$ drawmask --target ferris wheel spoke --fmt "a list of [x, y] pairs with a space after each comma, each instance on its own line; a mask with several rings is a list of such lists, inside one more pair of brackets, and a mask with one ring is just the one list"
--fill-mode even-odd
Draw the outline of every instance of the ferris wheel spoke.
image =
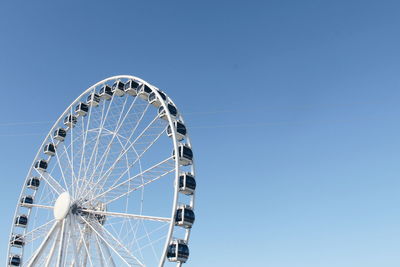
[[[126, 173], [127, 171], [129, 178], [131, 175], [131, 167], [133, 167], [135, 165], [136, 161], [131, 165], [129, 164], [129, 160], [127, 152], [124, 156], [126, 163], [126, 171], [119, 176], [113, 183], [113, 187]], [[140, 172], [142, 172], [142, 170], [141, 165], [139, 160], [140, 156], [139, 155], [136, 151], [132, 145], [132, 151], [135, 153], [137, 161], [139, 162], [140, 166]], [[127, 144], [123, 144], [121, 138], [124, 138], [120, 135], [117, 135], [117, 139], [119, 143], [121, 146], [125, 146]], [[100, 188], [104, 188], [105, 184], [106, 184], [109, 177], [106, 178], [108, 179], [104, 179], [100, 187]], [[129, 142], [129, 140], [126, 141]]]
[[[138, 153], [136, 149], [134, 148], [133, 143], [129, 142], [129, 139], [127, 142], [133, 145], [128, 149], [132, 149], [136, 156], [136, 158], [131, 164], [127, 163], [127, 168], [114, 182], [111, 187], [115, 186], [122, 178], [127, 172], [130, 172], [130, 169], [137, 163], [139, 163], [141, 172], [142, 172], [142, 168], [140, 160], [148, 149], [150, 149], [153, 144], [155, 143], [165, 130], [164, 130], [149, 144], [148, 145], [140, 155]], [[103, 187], [104, 185], [106, 183], [103, 183]], [[126, 153], [125, 154], [126, 156]]]
[[28, 260], [28, 267], [31, 267], [35, 266], [41, 257], [48, 245], [50, 240], [58, 234], [58, 231], [60, 227], [59, 224], [58, 220], [57, 222], [55, 222], [53, 226], [44, 239], [38, 248], [32, 256], [30, 260]]
[[[129, 224], [131, 228], [132, 232], [131, 232], [133, 239], [132, 237], [131, 245], [132, 249], [136, 244], [136, 247], [139, 247], [139, 240], [138, 236], [139, 226], [140, 221], [136, 220], [134, 225], [133, 225], [131, 220], [129, 220]], [[138, 252], [140, 254], [141, 258], [145, 258], [143, 256], [142, 250], [138, 250], [140, 251], [136, 251], [132, 252], [134, 253]], [[168, 224], [163, 224], [166, 225]]]
[[[106, 105], [104, 104], [103, 106], [102, 104], [101, 117], [99, 121], [99, 127], [97, 131], [97, 136], [96, 134], [94, 145], [90, 154], [90, 156], [88, 161], [87, 164], [85, 159], [85, 161], [86, 169], [84, 174], [83, 177], [87, 177], [88, 172], [90, 168], [91, 163], [95, 154], [97, 153], [96, 150], [97, 150], [100, 139], [100, 137], [102, 133], [103, 125], [106, 122], [103, 119], [105, 115], [105, 111]], [[108, 115], [108, 113], [111, 103], [109, 103], [109, 106], [106, 112]], [[76, 193], [75, 191], [75, 195], [78, 195], [77, 191]], [[90, 131], [92, 130], [87, 130]]]
[[[135, 253], [145, 249], [146, 248], [151, 246], [155, 246], [153, 245], [156, 244], [163, 240], [167, 237], [163, 236], [157, 239], [150, 242], [133, 251]], [[144, 236], [140, 238], [138, 238], [138, 240], [142, 239], [147, 238], [147, 235]]]
[[[76, 175], [72, 173], [71, 176], [71, 182], [70, 191], [74, 197], [74, 195], [76, 195], [77, 188], [79, 188], [79, 183], [81, 178], [74, 176]], [[66, 160], [67, 164], [69, 164], [68, 168], [71, 170], [72, 170], [72, 163], [70, 158], [69, 158], [67, 150], [70, 148], [71, 144], [65, 147], [64, 145], [64, 152], [62, 152], [61, 156], [62, 156], [66, 155]], [[82, 147], [82, 149], [78, 151], [80, 152], [84, 149]], [[92, 142], [90, 141], [87, 143], [89, 144]], [[61, 164], [60, 165], [61, 167]]]
[[[84, 241], [83, 235], [79, 225], [75, 217], [74, 219], [74, 223], [72, 229], [73, 227], [74, 232], [78, 234], [79, 236], [79, 241], [77, 242], [78, 246], [76, 248], [76, 243], [75, 241], [74, 252], [74, 259], [71, 264], [70, 267], [73, 267], [77, 265], [79, 266], [80, 262], [79, 260], [80, 256]], [[86, 226], [83, 227], [86, 228]]]
[[[138, 229], [139, 231], [139, 224], [140, 220], [136, 220], [126, 219], [123, 221], [128, 224], [130, 228], [131, 229], [129, 234], [133, 236], [132, 240], [130, 243], [132, 248], [134, 248], [134, 246], [139, 246], [139, 244], [137, 240], [136, 240]], [[141, 191], [140, 200], [140, 205], [139, 214], [141, 215], [143, 214], [144, 202], [144, 186]], [[129, 166], [129, 158], [127, 153], [125, 157], [126, 161], [126, 167], [128, 171], [128, 177], [132, 177], [133, 175]], [[126, 214], [131, 213], [128, 208], [129, 198], [126, 198], [126, 204], [127, 202], [124, 212]], [[140, 160], [139, 163], [139, 173], [143, 172], [142, 166]], [[142, 251], [139, 251], [139, 255], [143, 260], [144, 258]], [[135, 150], [133, 149], [134, 152], [137, 158], [139, 156]], [[129, 181], [128, 186], [129, 189], [131, 184], [131, 183]], [[141, 177], [142, 183], [144, 183], [143, 181], [143, 177]], [[123, 227], [121, 227], [122, 231]]]
[[34, 208], [49, 209], [51, 210], [55, 207], [46, 205], [32, 204], [24, 204], [24, 207], [30, 208]]
[[[92, 160], [98, 145], [98, 141], [102, 133], [99, 128], [92, 127], [90, 130], [89, 124], [93, 124], [94, 127], [97, 120], [93, 119], [92, 121], [92, 116], [96, 117], [96, 114], [92, 114], [92, 110], [95, 108], [90, 108], [88, 120], [84, 134], [81, 156], [79, 168], [78, 179], [74, 183], [77, 189], [73, 196], [79, 195], [79, 192], [81, 192], [83, 187], [82, 185], [86, 179], [86, 175], [90, 168], [90, 164]], [[99, 127], [100, 127], [103, 119], [105, 106], [104, 104], [101, 113], [101, 119], [99, 119]], [[90, 151], [90, 148], [92, 145], [93, 142], [95, 147], [90, 153], [90, 159], [88, 159], [86, 155], [88, 150]], [[88, 138], [88, 133], [97, 133], [96, 138], [93, 140], [92, 138]], [[82, 116], [82, 122], [84, 121]], [[83, 123], [82, 126], [83, 128]]]
[[59, 243], [60, 235], [62, 234], [62, 230], [60, 230], [56, 235], [54, 239], [53, 245], [52, 246], [46, 258], [46, 260], [45, 267], [49, 267], [53, 259], [56, 248]]
[[170, 222], [171, 220], [170, 218], [162, 217], [149, 216], [132, 214], [124, 213], [112, 212], [106, 211], [86, 210], [87, 209], [83, 210], [88, 213], [113, 217], [127, 218], [131, 219], [144, 220], [154, 221], [163, 222]]
[[98, 250], [101, 254], [101, 256], [105, 264], [104, 266], [107, 266], [116, 267], [115, 263], [113, 259], [109, 250], [108, 246], [103, 244], [105, 243], [98, 237], [98, 235], [94, 235], [94, 237], [96, 241], [96, 246]]
[[[78, 179], [77, 175], [75, 174], [74, 163], [74, 127], [70, 127], [70, 143], [69, 147], [70, 157], [68, 152], [66, 153], [67, 157], [69, 159], [71, 173], [72, 179]], [[73, 115], [72, 108], [71, 106], [70, 115], [71, 116]]]
[[[135, 103], [137, 98], [134, 99], [124, 117], [121, 122], [121, 119], [124, 112], [125, 106], [128, 99], [126, 97], [122, 108], [117, 122], [115, 127], [114, 131], [110, 132], [112, 133], [112, 137], [110, 141], [109, 141], [105, 151], [98, 162], [98, 163], [94, 169], [98, 169], [103, 160], [106, 161], [108, 157], [109, 153], [111, 149], [112, 144], [116, 136], [130, 112]], [[104, 163], [103, 166], [104, 168]]]
[[[76, 223], [76, 221], [74, 217], [71, 217], [70, 221], [69, 219], [69, 229], [71, 229], [70, 236], [72, 247], [73, 257], [71, 265], [73, 267], [75, 263], [78, 263], [79, 261], [79, 254], [77, 244], [77, 240], [74, 238], [75, 234], [79, 234], [80, 233], [79, 229], [78, 231], [76, 231], [76, 227], [80, 228], [79, 227], [79, 226], [74, 227], [74, 225], [72, 221], [74, 220], [75, 225]], [[80, 241], [78, 245], [79, 247], [80, 243]]]
[[24, 239], [26, 244], [28, 244], [43, 236], [44, 236], [49, 233], [49, 232], [54, 225], [54, 223], [55, 219], [52, 220], [36, 228], [25, 234], [24, 235]]
[[139, 189], [143, 188], [148, 185], [171, 173], [175, 171], [175, 167], [173, 163], [173, 158], [171, 157], [160, 162], [145, 170], [140, 173], [128, 178], [124, 181], [117, 185], [112, 185], [109, 190], [114, 190], [112, 191], [121, 193], [117, 194], [114, 193], [114, 197], [112, 200], [108, 200], [107, 203], [110, 203]]
[[[59, 153], [61, 154], [59, 156], [57, 151], [56, 156], [61, 159], [58, 161], [60, 170], [64, 169], [64, 171], [68, 170], [71, 172], [70, 177], [71, 181], [70, 186], [68, 189], [73, 193], [75, 191], [75, 187], [74, 186], [78, 178], [74, 172], [73, 171], [73, 161], [70, 157], [68, 151], [69, 150], [71, 150], [72, 142], [70, 144], [66, 146], [65, 143], [62, 143], [63, 152]], [[62, 166], [61, 161], [62, 158], [65, 158], [64, 162], [65, 162], [67, 166]]]
[[107, 109], [106, 114], [104, 114], [105, 105], [103, 105], [102, 113], [100, 122], [99, 123], [99, 130], [97, 135], [95, 144], [92, 150], [87, 169], [84, 176], [87, 177], [87, 172], [90, 167], [90, 165], [92, 162], [94, 156], [93, 168], [93, 172], [95, 172], [95, 170], [94, 166], [96, 166], [97, 157], [100, 140], [101, 135], [107, 119], [111, 107], [114, 100], [114, 95], [111, 99]]
[[[133, 250], [133, 254], [139, 253], [142, 257], [143, 259], [143, 255], [142, 250], [146, 249], [147, 247], [151, 247], [153, 255], [157, 258], [158, 258], [157, 254], [155, 251], [154, 245], [159, 242], [166, 239], [166, 235], [163, 235], [155, 240], [151, 240], [150, 236], [165, 228], [169, 224], [162, 224], [158, 227], [150, 232], [148, 231], [144, 220], [138, 220], [137, 222], [136, 229], [129, 233], [130, 236], [133, 232], [133, 237], [131, 243], [130, 241], [130, 245], [132, 248], [136, 245], [138, 249]], [[137, 237], [137, 230], [139, 229], [138, 225], [142, 225], [142, 230], [144, 230], [145, 234], [139, 237]], [[128, 234], [124, 233], [120, 233], [120, 237], [122, 237], [122, 238]], [[112, 224], [111, 223], [111, 227], [115, 232], [116, 230]], [[148, 240], [147, 244], [142, 241], [144, 240]], [[140, 246], [139, 248], [139, 244], [141, 244]]]
[[135, 236], [134, 243], [135, 241], [138, 245], [139, 243], [139, 241], [145, 240], [145, 239], [149, 241], [147, 244], [144, 244], [133, 251], [133, 253], [141, 253], [141, 251], [149, 247], [152, 247], [153, 252], [154, 256], [156, 254], [154, 250], [154, 245], [164, 240], [165, 240], [166, 236], [164, 235], [161, 236], [154, 240], [151, 240], [150, 236], [153, 235], [162, 230], [168, 226], [167, 224], [163, 224], [149, 232], [144, 224], [144, 221], [140, 221], [139, 223], [141, 222], [144, 228], [145, 232], [145, 234], [139, 237], [136, 237], [136, 233]]
[[56, 266], [60, 267], [62, 266], [65, 250], [65, 244], [66, 226], [66, 220], [65, 218], [62, 222], [60, 233], [60, 237], [58, 254], [57, 259], [57, 264]]
[[[62, 153], [59, 148], [56, 153], [57, 161], [60, 171], [65, 174], [64, 175], [65, 183], [68, 184], [67, 181], [65, 171], [70, 169], [71, 173], [70, 175], [71, 179], [70, 187], [66, 187], [73, 193], [75, 189], [74, 186], [76, 182], [77, 178], [74, 172], [73, 171], [73, 162], [70, 157], [68, 152], [71, 148], [72, 144], [72, 141], [71, 143], [67, 145], [63, 142], [59, 142], [57, 148], [60, 144], [63, 149]], [[65, 162], [67, 166], [64, 166], [60, 163]], [[54, 144], [54, 138], [53, 140], [52, 138], [53, 142]], [[65, 158], [64, 162], [62, 159], [64, 159]]]
[[[76, 256], [74, 261], [72, 261], [71, 266], [71, 267], [75, 266], [79, 267], [80, 266], [87, 266], [87, 262], [89, 261], [89, 263], [92, 267], [94, 266], [92, 260], [89, 255], [90, 255], [90, 244], [89, 239], [90, 237], [88, 233], [88, 229], [87, 225], [82, 226], [84, 227], [79, 227], [79, 225], [77, 225], [77, 220], [75, 218], [75, 225], [77, 226], [79, 237], [80, 235], [77, 251], [77, 256]], [[82, 256], [80, 256], [81, 254], [80, 250], [84, 250], [82, 252]]]
[[[105, 253], [107, 254], [107, 258], [109, 263], [112, 267], [116, 267], [116, 265], [112, 256], [109, 248], [104, 242], [105, 241], [99, 240], [100, 243], [104, 249]], [[97, 235], [96, 236], [97, 238]]]
[[[155, 138], [148, 143], [146, 143], [146, 146], [142, 152], [129, 166], [125, 171], [120, 174], [118, 178], [114, 181], [112, 186], [116, 185], [123, 177], [129, 170], [131, 167], [135, 166], [136, 163], [139, 162], [142, 157], [156, 142], [160, 137], [166, 130], [166, 126], [161, 132], [157, 134]], [[105, 185], [108, 180], [108, 179], [112, 173], [113, 168], [122, 158], [127, 152], [128, 154], [129, 149], [134, 149], [135, 142], [139, 139], [135, 139], [127, 148], [122, 150], [123, 152], [119, 155], [117, 159], [112, 165], [98, 181], [95, 185], [96, 186], [98, 185], [101, 180], [102, 184], [101, 189]], [[136, 150], [135, 153], [137, 154]]]
[[[138, 243], [136, 239], [138, 230], [139, 230], [139, 223], [138, 219], [134, 225], [133, 224], [132, 220], [127, 220], [128, 223], [132, 230], [133, 237], [132, 241], [134, 245], [138, 246], [139, 243]], [[139, 214], [143, 214], [144, 202], [144, 186], [141, 191], [140, 200], [140, 205]], [[129, 165], [129, 159], [127, 153], [125, 157], [126, 161], [126, 167], [128, 171], [128, 177], [132, 177], [134, 175], [131, 173], [131, 169]], [[142, 174], [143, 170], [140, 159], [138, 162], [139, 172]], [[135, 152], [136, 157], [139, 157], [139, 155], [135, 149], [133, 148], [134, 154]], [[127, 204], [124, 213], [129, 213], [128, 210], [128, 204]], [[140, 249], [139, 253], [142, 259], [144, 259], [143, 255], [141, 250]], [[144, 180], [142, 175], [141, 178], [142, 184], [144, 184]], [[131, 182], [128, 182], [128, 188], [132, 187], [131, 186]], [[129, 201], [129, 198], [126, 198], [126, 203], [130, 202]], [[121, 140], [119, 139], [120, 143], [122, 144]], [[121, 229], [122, 231], [122, 226]]]
[[105, 258], [103, 253], [100, 247], [99, 241], [97, 236], [98, 235], [94, 236], [95, 242], [95, 246], [98, 257], [99, 255], [100, 265], [101, 267], [105, 267]]
[[[102, 158], [103, 160], [104, 156], [107, 158], [109, 154], [112, 143], [114, 140], [114, 139], [119, 133], [120, 128], [122, 127], [123, 123], [128, 115], [133, 106], [133, 105], [136, 101], [137, 98], [136, 97], [129, 109], [121, 123], [120, 122], [120, 117], [116, 125], [116, 127], [114, 131], [110, 131], [111, 135], [112, 133], [112, 138], [107, 147], [106, 152], [107, 153], [104, 153]], [[149, 104], [147, 104], [140, 117], [136, 122], [136, 124], [132, 131], [131, 132], [130, 137], [132, 137], [147, 111], [149, 106]], [[102, 161], [101, 159], [95, 169], [97, 169], [101, 163]], [[103, 172], [104, 164], [100, 172], [101, 173]]]
[[105, 202], [106, 204], [107, 205], [125, 196], [127, 196], [131, 194], [133, 192], [143, 188], [148, 185], [156, 181], [170, 173], [171, 173], [175, 170], [171, 170], [171, 171], [163, 173], [163, 174], [157, 176], [151, 177], [153, 178], [146, 177], [147, 181], [141, 184], [135, 185], [134, 183], [132, 187], [132, 184], [127, 185], [128, 187], [127, 191], [125, 191], [122, 193], [120, 193], [116, 196], [110, 199], [109, 199]]
[[94, 235], [95, 241], [96, 239], [96, 244], [97, 250], [101, 260], [102, 266], [105, 267], [111, 266], [112, 267], [116, 267], [115, 263], [112, 257], [108, 247], [109, 246], [103, 244], [105, 243], [97, 236], [99, 235]]
[[[149, 105], [148, 103], [145, 108], [142, 112], [139, 118], [136, 122], [136, 124], [131, 133], [129, 138], [131, 138], [136, 131], [148, 109]], [[122, 149], [122, 151], [115, 161], [111, 166], [105, 173], [106, 173], [113, 169], [118, 162], [123, 158], [125, 150], [127, 143]], [[99, 180], [95, 183], [95, 187], [102, 179], [102, 174], [104, 170], [104, 163], [99, 174], [98, 173]], [[96, 174], [93, 170], [93, 172], [89, 179], [90, 183], [87, 184], [89, 184], [93, 183]], [[154, 119], [149, 126], [155, 121]], [[146, 127], [144, 131], [148, 130], [147, 129], [147, 127]], [[136, 139], [140, 138], [141, 135], [138, 135], [140, 136]], [[96, 168], [93, 169], [96, 170]]]
[[[110, 203], [143, 187], [157, 180], [174, 171], [175, 167], [173, 164], [173, 157], [170, 157], [160, 162], [140, 173], [135, 175], [116, 185], [114, 185], [107, 190], [87, 201], [92, 201], [100, 198], [104, 200], [105, 199], [112, 198], [105, 203]], [[140, 177], [140, 178], [144, 179], [145, 183], [137, 184], [130, 183]]]
[[[80, 151], [77, 153], [76, 154], [78, 158], [77, 157], [77, 161], [79, 161], [79, 165], [77, 173], [77, 176], [78, 180], [81, 176], [81, 173], [83, 165], [83, 160], [86, 147], [86, 140], [88, 131], [87, 127], [89, 126], [90, 122], [90, 117], [88, 120], [87, 125], [85, 130], [85, 121], [83, 117], [81, 117], [81, 123], [82, 133], [80, 137], [81, 139], [82, 137], [82, 143]], [[90, 110], [89, 117], [90, 115], [92, 109], [90, 109]], [[72, 195], [76, 194], [74, 193], [76, 192], [72, 192]], [[74, 191], [76, 189], [75, 187]], [[80, 153], [80, 158], [79, 156]], [[82, 136], [83, 134], [83, 138]]]
[[[121, 153], [119, 154], [117, 158], [109, 168], [109, 169], [106, 170], [104, 174], [108, 174], [109, 172], [113, 170], [113, 169], [119, 161], [120, 161], [130, 148], [134, 146], [136, 142], [142, 138], [147, 131], [151, 128], [152, 124], [156, 122], [158, 118], [159, 117], [155, 117], [145, 129], [140, 133], [138, 137], [136, 137], [134, 141], [128, 145], [128, 143], [121, 149]], [[102, 175], [102, 171], [99, 175], [99, 177], [105, 176], [106, 175]], [[133, 129], [135, 130], [131, 133], [134, 133], [136, 129]], [[137, 123], [140, 123], [140, 119], [139, 122]]]
[[[167, 226], [168, 226], [167, 224], [163, 224], [149, 232], [147, 231], [145, 232], [147, 233], [139, 237], [137, 237], [137, 241], [144, 240], [142, 239], [147, 239], [148, 237], [149, 236], [158, 232], [162, 230]], [[151, 242], [153, 243], [153, 244], [159, 241], [160, 240], [156, 240]], [[142, 249], [146, 247], [146, 244], [143, 248]], [[165, 238], [164, 236], [160, 238]], [[141, 222], [144, 223], [144, 221]], [[149, 243], [148, 246], [150, 245]]]
[[[148, 242], [149, 241], [148, 245], [149, 244], [152, 250], [153, 254], [156, 259], [156, 261], [158, 257], [154, 247], [154, 244], [150, 237], [150, 235], [148, 231], [146, 226], [142, 220], [143, 229], [145, 230], [145, 231]], [[164, 237], [159, 238], [162, 239], [164, 239]]]
[[121, 242], [110, 233], [99, 223], [95, 221], [93, 223], [89, 223], [85, 218], [81, 216], [82, 220], [87, 224], [100, 239], [104, 241], [104, 242], [116, 255], [129, 266], [140, 266], [144, 267], [145, 265], [142, 263], [133, 255], [131, 253]]
[[58, 181], [53, 178], [50, 174], [46, 172], [42, 172], [35, 169], [35, 170], [46, 183], [58, 194], [60, 194], [66, 190], [58, 183]]
[[90, 265], [91, 266], [93, 267], [94, 265], [90, 256], [91, 255], [90, 250], [90, 236], [84, 233], [83, 236], [84, 255], [83, 260], [83, 266], [87, 266], [87, 262], [89, 261]]
[[[64, 171], [61, 164], [59, 155], [57, 154], [59, 153], [55, 153], [56, 158], [57, 162], [57, 167], [58, 165], [64, 184], [66, 189], [67, 187], [68, 189], [68, 184], [65, 177]], [[57, 144], [55, 145], [57, 148], [59, 143], [55, 142], [55, 141], [52, 135], [50, 135], [51, 142], [54, 144]]]
[[[86, 125], [86, 129], [84, 132], [83, 145], [80, 162], [79, 167], [78, 177], [80, 177], [83, 163], [85, 153], [85, 149], [87, 144], [87, 136], [89, 131], [89, 127], [91, 120], [92, 112], [93, 108], [90, 108], [89, 110], [88, 121]], [[82, 123], [82, 129], [84, 129], [84, 118], [82, 115], [81, 125]], [[94, 90], [89, 94], [93, 94], [95, 92]]]
[[[36, 192], [36, 193], [34, 196], [34, 202], [35, 204], [48, 205], [52, 205], [55, 199], [57, 198], [58, 194], [54, 189], [52, 189], [48, 183], [44, 182], [40, 192]], [[39, 211], [39, 209], [35, 209], [33, 213], [32, 211], [31, 214], [35, 214], [35, 216], [37, 216]], [[37, 178], [42, 179], [40, 176]], [[21, 205], [23, 203], [19, 203], [20, 206]]]

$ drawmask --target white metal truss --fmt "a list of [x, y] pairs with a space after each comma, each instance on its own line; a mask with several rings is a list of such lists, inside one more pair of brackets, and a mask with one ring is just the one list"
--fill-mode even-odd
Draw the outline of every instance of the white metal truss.
[[[88, 266], [165, 266], [170, 265], [181, 266], [182, 262], [167, 262], [167, 249], [174, 239], [182, 239], [188, 245], [191, 229], [176, 226], [176, 211], [183, 203], [194, 209], [195, 194], [186, 195], [179, 192], [179, 177], [184, 171], [195, 176], [194, 163], [187, 166], [180, 165], [177, 151], [180, 144], [192, 145], [188, 136], [179, 141], [174, 127], [175, 120], [185, 123], [180, 114], [173, 116], [167, 105], [177, 106], [169, 97], [162, 98], [158, 88], [139, 78], [127, 74], [108, 78], [97, 83], [85, 90], [61, 115], [50, 130], [35, 157], [24, 182], [15, 212], [9, 240], [8, 255], [20, 255], [22, 266], [34, 267], [39, 266], [75, 267]], [[133, 96], [127, 93], [119, 97], [115, 92], [108, 100], [101, 98], [97, 106], [87, 103], [87, 98], [92, 94], [99, 94], [102, 86], [111, 86], [118, 81], [125, 82], [133, 80], [144, 86], [148, 86], [155, 95], [167, 117], [161, 118], [158, 113], [158, 109], [141, 96]], [[58, 205], [60, 194], [67, 192], [71, 199], [67, 204], [66, 216], [56, 219], [53, 214], [60, 211], [62, 205]], [[54, 145], [55, 153], [43, 154], [43, 147], [50, 143]], [[20, 246], [11, 243], [11, 239], [16, 235], [21, 236], [24, 244]], [[48, 163], [47, 168], [35, 168], [35, 163], [43, 159]], [[54, 132], [61, 127], [67, 132], [65, 137], [55, 136]], [[22, 215], [28, 219], [27, 224], [16, 224], [16, 219]], [[88, 104], [88, 109], [76, 111], [76, 106], [81, 103]], [[168, 126], [173, 130], [171, 136], [166, 135]], [[40, 184], [29, 182], [33, 179], [38, 179]], [[65, 124], [64, 119], [69, 116], [73, 116]], [[23, 201], [27, 197], [34, 202]]]

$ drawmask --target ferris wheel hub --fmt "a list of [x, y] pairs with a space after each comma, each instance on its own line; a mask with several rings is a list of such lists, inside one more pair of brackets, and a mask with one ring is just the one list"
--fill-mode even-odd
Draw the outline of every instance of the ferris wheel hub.
[[60, 221], [64, 219], [66, 217], [70, 210], [71, 204], [71, 197], [69, 193], [67, 192], [63, 192], [65, 193], [60, 194], [55, 203], [54, 208], [54, 216], [56, 220]]

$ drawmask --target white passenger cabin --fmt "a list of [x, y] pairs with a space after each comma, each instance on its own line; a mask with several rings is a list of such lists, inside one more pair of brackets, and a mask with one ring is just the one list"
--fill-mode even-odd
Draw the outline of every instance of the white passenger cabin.
[[149, 96], [152, 91], [150, 87], [148, 85], [144, 84], [144, 86], [141, 86], [139, 90], [137, 95], [144, 100], [148, 101]]
[[125, 83], [124, 90], [126, 93], [132, 96], [136, 96], [138, 92], [138, 91], [142, 85], [140, 82], [133, 80], [129, 80], [129, 81]]
[[157, 89], [159, 96], [160, 94], [161, 99], [160, 99], [154, 91], [150, 93], [148, 99], [149, 103], [156, 107], [160, 107], [161, 105], [161, 101], [166, 101], [167, 99], [166, 95], [162, 92], [158, 90]]
[[99, 95], [95, 93], [91, 93], [87, 98], [87, 104], [91, 106], [96, 107], [99, 105], [101, 99]]
[[113, 94], [117, 95], [118, 96], [123, 96], [125, 94], [124, 87], [125, 84], [124, 83], [120, 81], [116, 81], [112, 86], [112, 90]]
[[[183, 141], [181, 140], [185, 139], [187, 132], [186, 128], [184, 124], [178, 121], [174, 121], [174, 127], [178, 141]], [[171, 137], [173, 136], [173, 132], [170, 125], [168, 125], [167, 130], [167, 134], [170, 138]]]

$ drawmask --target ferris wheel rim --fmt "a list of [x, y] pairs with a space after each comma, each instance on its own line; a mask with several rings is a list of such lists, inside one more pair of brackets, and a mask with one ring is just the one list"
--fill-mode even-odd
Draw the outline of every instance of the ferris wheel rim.
[[[43, 147], [49, 139], [53, 139], [52, 136], [53, 131], [58, 128], [59, 125], [65, 115], [70, 113], [71, 109], [85, 96], [99, 86], [108, 82], [123, 79], [131, 79], [142, 83], [149, 86], [153, 92], [157, 95], [158, 100], [161, 102], [161, 106], [163, 106], [168, 118], [168, 125], [173, 126], [174, 120], [167, 106], [168, 105], [167, 101], [177, 107], [170, 97], [165, 100], [161, 97], [158, 91], [158, 88], [146, 81], [138, 77], [130, 75], [117, 75], [109, 77], [98, 82], [89, 87], [70, 104], [55, 122], [45, 137], [36, 154], [26, 177], [24, 180], [24, 185], [19, 196], [18, 201], [23, 197], [25, 190], [24, 186], [30, 176], [31, 171], [35, 162], [40, 156]], [[169, 228], [161, 258], [159, 266], [163, 266], [167, 258], [167, 249], [173, 238], [173, 234], [175, 225], [175, 214], [178, 206], [179, 186], [179, 176], [181, 172], [179, 161], [179, 157], [174, 158], [175, 166], [174, 193], [173, 202]], [[172, 131], [173, 150], [178, 152], [179, 146], [179, 142], [175, 131]], [[184, 239], [188, 243], [191, 231], [190, 227], [186, 232]], [[191, 199], [191, 205], [194, 210], [195, 206], [195, 192], [193, 192], [193, 196]], [[15, 210], [13, 218], [16, 218], [20, 207], [18, 202]], [[186, 138], [186, 143], [192, 148], [189, 133]], [[193, 159], [191, 171], [195, 176], [195, 162]], [[9, 260], [11, 244], [8, 245], [7, 260], [7, 265]], [[15, 226], [13, 223], [9, 237], [12, 237]], [[179, 120], [184, 122], [182, 115], [179, 113]], [[32, 211], [28, 211], [28, 218], [31, 212]], [[21, 255], [24, 254], [22, 249]], [[68, 190], [68, 187], [63, 189]], [[54, 227], [58, 224], [56, 223]]]

